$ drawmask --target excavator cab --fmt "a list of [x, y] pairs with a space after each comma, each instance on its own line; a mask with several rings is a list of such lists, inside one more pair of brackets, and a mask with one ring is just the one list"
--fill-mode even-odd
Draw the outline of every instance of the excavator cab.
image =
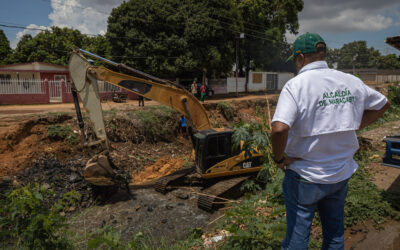
[[233, 132], [232, 130], [225, 131], [221, 132], [211, 129], [209, 130], [203, 130], [195, 134], [194, 137], [195, 138], [194, 142], [196, 150], [196, 164], [197, 168], [201, 174], [205, 173], [209, 169], [216, 164], [234, 155], [240, 154], [240, 150], [236, 150], [233, 152], [231, 140]]
[[246, 158], [244, 152], [239, 147], [234, 149], [232, 142], [233, 131], [231, 130], [217, 131], [213, 129], [209, 129], [200, 131], [194, 135], [195, 161], [197, 172], [201, 174], [203, 178], [207, 179], [243, 173], [256, 172], [260, 170], [263, 160], [263, 155], [257, 154]]

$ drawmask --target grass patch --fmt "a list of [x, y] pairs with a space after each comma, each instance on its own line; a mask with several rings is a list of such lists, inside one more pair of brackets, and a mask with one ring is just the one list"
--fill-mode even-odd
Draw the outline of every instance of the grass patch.
[[88, 245], [89, 249], [110, 249], [127, 250], [132, 249], [155, 250], [164, 250], [187, 249], [196, 249], [196, 247], [202, 245], [201, 237], [202, 231], [198, 229], [193, 229], [191, 233], [186, 240], [173, 243], [169, 242], [171, 241], [163, 237], [160, 241], [156, 241], [149, 236], [145, 236], [142, 232], [139, 232], [134, 235], [130, 241], [121, 241], [121, 233], [117, 229], [112, 227], [108, 227], [103, 229], [94, 236], [89, 240]]
[[179, 114], [171, 108], [164, 106], [157, 106], [155, 107], [151, 107], [148, 109], [139, 110], [135, 110], [133, 114], [138, 118], [141, 124], [141, 128], [146, 139], [146, 141], [152, 142], [156, 142], [160, 140], [164, 140], [168, 141], [172, 130], [174, 130], [176, 126], [174, 126], [177, 120], [177, 117], [173, 117]]
[[389, 122], [396, 121], [400, 120], [400, 105], [394, 105], [392, 104], [388, 111], [384, 113], [382, 117], [381, 117], [376, 121], [363, 129], [358, 131], [358, 134], [374, 129], [379, 127], [383, 124]]
[[233, 106], [230, 102], [219, 102], [217, 105], [217, 106], [220, 110], [222, 114], [225, 118], [228, 121], [232, 121], [234, 117], [235, 111], [234, 107]]
[[116, 142], [125, 141], [130, 141], [134, 143], [140, 143], [144, 141], [154, 143], [160, 141], [164, 141], [169, 142], [173, 140], [178, 130], [178, 112], [166, 106], [150, 106], [145, 108], [126, 111], [110, 110], [106, 113], [105, 122], [107, 134], [110, 140]]
[[66, 141], [72, 144], [76, 144], [78, 143], [78, 139], [76, 135], [73, 132], [69, 125], [66, 125], [56, 124], [54, 125], [50, 125], [46, 126], [48, 136], [51, 140], [55, 140], [55, 141], [59, 140]]

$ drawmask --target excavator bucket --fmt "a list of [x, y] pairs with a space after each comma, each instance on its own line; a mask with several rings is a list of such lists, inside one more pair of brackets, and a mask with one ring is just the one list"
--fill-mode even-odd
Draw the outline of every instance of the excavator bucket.
[[[98, 141], [87, 143], [86, 147], [101, 144], [104, 144], [108, 150], [108, 141], [105, 130], [104, 121], [98, 88], [97, 79], [90, 75], [88, 71], [91, 65], [83, 56], [77, 53], [73, 53], [69, 62], [69, 69], [71, 78], [74, 86], [85, 108], [88, 112], [90, 119], [93, 123], [94, 128]], [[114, 177], [115, 175], [110, 162], [106, 154], [103, 154], [95, 156], [88, 161], [84, 169], [84, 177], [87, 182], [97, 186], [107, 186], [114, 185]]]
[[109, 160], [107, 156], [103, 154], [101, 155], [97, 155], [90, 159], [87, 163], [84, 169], [84, 177], [86, 181], [94, 185], [99, 186], [110, 186], [115, 184], [114, 179], [115, 174], [113, 169], [112, 168]]

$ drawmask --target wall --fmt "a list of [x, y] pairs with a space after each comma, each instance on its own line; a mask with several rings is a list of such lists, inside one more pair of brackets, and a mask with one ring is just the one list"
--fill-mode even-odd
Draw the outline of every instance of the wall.
[[376, 78], [376, 83], [387, 83], [400, 82], [400, 75], [377, 75]]
[[[231, 78], [227, 78], [227, 93], [235, 93], [236, 91], [236, 78], [234, 77], [229, 77]], [[245, 90], [245, 78], [238, 78], [237, 91], [240, 92], [244, 92]]]
[[249, 75], [248, 91], [250, 92], [265, 91], [267, 90], [266, 81], [266, 74], [263, 72], [250, 72]]
[[45, 92], [46, 93], [36, 94], [0, 94], [0, 104], [45, 104], [49, 103], [49, 91], [48, 84], [45, 84], [44, 88]]
[[294, 75], [293, 73], [278, 73], [278, 90], [282, 90], [283, 87], [286, 83], [288, 81], [295, 76]]

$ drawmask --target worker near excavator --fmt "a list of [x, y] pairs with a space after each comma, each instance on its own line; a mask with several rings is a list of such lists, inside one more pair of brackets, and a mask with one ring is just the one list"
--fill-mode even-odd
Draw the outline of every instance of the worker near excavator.
[[294, 42], [293, 53], [287, 60], [293, 60], [298, 75], [287, 82], [281, 92], [272, 122], [271, 140], [274, 154], [273, 158], [279, 168], [285, 170], [285, 176], [282, 184], [285, 200], [287, 228], [285, 238], [282, 243], [282, 249], [307, 249], [311, 225], [316, 210], [318, 210], [322, 224], [323, 238], [322, 249], [344, 249], [344, 208], [347, 191], [348, 180], [356, 170], [358, 166], [353, 157], [359, 146], [356, 131], [365, 127], [378, 119], [389, 108], [390, 104], [385, 96], [367, 86], [358, 77], [329, 68], [325, 60], [326, 56], [326, 42], [317, 34], [307, 33], [298, 37]]
[[200, 88], [201, 96], [201, 102], [204, 102], [206, 94], [206, 87], [203, 82]]

